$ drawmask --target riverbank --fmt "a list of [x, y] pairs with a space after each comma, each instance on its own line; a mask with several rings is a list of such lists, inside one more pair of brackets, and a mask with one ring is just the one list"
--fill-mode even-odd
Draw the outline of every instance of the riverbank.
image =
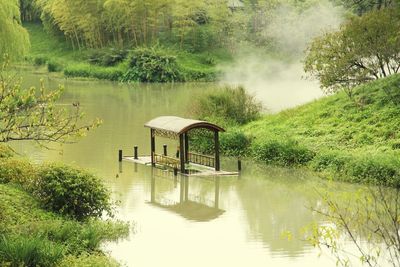
[[[139, 48], [132, 50], [128, 48], [123, 49], [110, 47], [105, 49], [90, 49], [74, 50], [65, 40], [62, 36], [55, 36], [49, 35], [40, 23], [25, 23], [24, 26], [28, 31], [30, 36], [31, 48], [26, 58], [27, 62], [38, 67], [44, 67], [50, 72], [60, 72], [66, 77], [79, 77], [101, 79], [116, 81], [138, 81], [147, 82], [184, 81], [216, 81], [220, 72], [217, 65], [232, 61], [231, 55], [227, 52], [223, 50], [215, 50], [198, 53], [192, 53], [178, 48], [174, 46], [168, 47], [156, 46], [148, 49], [156, 51], [150, 58], [147, 54], [144, 60], [153, 60], [150, 65], [157, 64], [159, 73], [161, 67], [168, 74], [169, 70], [173, 72], [172, 76], [164, 75], [168, 78], [155, 77], [155, 80], [147, 80], [142, 78], [154, 76], [154, 72], [150, 68], [144, 75], [125, 78], [129, 70], [136, 67], [130, 65], [132, 57], [132, 53], [143, 50], [143, 48]], [[175, 63], [159, 63], [166, 59]], [[142, 65], [140, 69], [147, 70]]]
[[267, 115], [240, 128], [250, 142], [245, 154], [262, 162], [286, 166], [305, 166], [331, 179], [363, 183], [381, 184], [393, 186], [400, 186], [400, 111], [398, 87], [400, 83], [400, 75], [394, 75], [384, 79], [378, 80], [355, 88], [352, 99], [344, 92], [322, 98], [307, 104], [272, 115]]
[[[45, 192], [37, 189], [38, 184], [44, 185], [44, 181], [30, 183], [35, 172], [33, 165], [23, 161], [1, 157], [0, 172], [0, 194], [1, 198], [0, 207], [0, 266], [120, 266], [117, 262], [106, 255], [100, 248], [101, 243], [105, 241], [114, 240], [124, 237], [128, 234], [129, 228], [127, 224], [118, 221], [98, 219], [91, 215], [82, 220], [78, 220], [62, 214], [68, 208], [68, 204], [64, 205], [58, 212], [53, 209], [63, 200], [54, 195], [62, 193], [67, 188], [60, 184], [53, 188], [52, 208], [44, 200]], [[65, 199], [77, 193], [67, 189]], [[82, 190], [85, 194], [85, 185], [81, 184]], [[61, 177], [66, 180], [72, 177]], [[53, 168], [53, 175], [57, 169]], [[81, 203], [82, 210], [85, 204]], [[5, 154], [0, 152], [0, 156]]]

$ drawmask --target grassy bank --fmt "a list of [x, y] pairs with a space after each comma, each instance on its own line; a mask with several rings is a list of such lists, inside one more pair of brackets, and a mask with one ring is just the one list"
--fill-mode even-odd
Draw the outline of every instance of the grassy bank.
[[[220, 91], [197, 101], [201, 104], [205, 103], [200, 112], [195, 113], [198, 118], [210, 120], [224, 126], [229, 130], [221, 135], [220, 148], [225, 155], [236, 156], [245, 156], [269, 164], [288, 166], [306, 167], [323, 174], [323, 176], [338, 180], [363, 183], [381, 184], [400, 187], [400, 75], [394, 75], [383, 79], [355, 88], [352, 98], [343, 92], [320, 99], [310, 103], [275, 114], [265, 115], [244, 125], [238, 119], [239, 115], [251, 107], [257, 107], [255, 103], [240, 104], [240, 101], [232, 101], [235, 90]], [[203, 153], [212, 153], [213, 145], [210, 138], [204, 138], [200, 135], [194, 135], [192, 139], [192, 147]]]
[[[129, 226], [120, 222], [108, 220], [100, 220], [93, 216], [78, 219], [73, 217], [73, 213], [67, 212], [69, 207], [74, 205], [68, 197], [76, 195], [80, 193], [67, 190], [66, 183], [54, 185], [56, 168], [51, 167], [48, 177], [54, 182], [48, 184], [51, 188], [51, 199], [43, 186], [46, 182], [45, 178], [39, 178], [35, 176], [44, 176], [43, 167], [34, 166], [27, 162], [14, 159], [1, 158], [0, 171], [0, 266], [118, 266], [118, 263], [110, 258], [100, 250], [100, 244], [105, 241], [118, 239], [127, 235]], [[69, 183], [70, 187], [79, 183], [79, 190], [84, 194], [89, 195], [81, 181], [75, 177], [73, 183]], [[85, 200], [78, 200], [74, 203], [81, 208], [85, 206]], [[64, 201], [66, 198], [68, 203], [61, 208], [56, 206]], [[62, 179], [71, 179], [63, 175]], [[83, 195], [78, 196], [82, 199]]]
[[[67, 77], [80, 77], [102, 79], [118, 81], [123, 80], [125, 75], [131, 67], [129, 63], [132, 57], [131, 53], [132, 49], [128, 48], [122, 49], [110, 48], [99, 50], [89, 49], [75, 50], [65, 41], [63, 37], [51, 36], [44, 30], [41, 24], [33, 23], [27, 23], [23, 25], [29, 32], [31, 44], [31, 48], [27, 58], [29, 62], [37, 66], [45, 67], [50, 72], [61, 72]], [[175, 72], [179, 72], [179, 76], [173, 81], [213, 81], [217, 79], [219, 72], [216, 66], [219, 63], [231, 60], [230, 56], [227, 52], [220, 50], [198, 53], [190, 53], [174, 47], [163, 47], [157, 49], [158, 54], [165, 55], [173, 58], [176, 63], [173, 67]], [[147, 77], [152, 75], [151, 69], [145, 75]], [[137, 67], [141, 70], [146, 70], [142, 65]], [[169, 71], [171, 65], [164, 67]], [[152, 66], [154, 62], [145, 62]], [[155, 71], [161, 72], [159, 68]], [[146, 80], [137, 80], [140, 81], [148, 81]]]
[[349, 98], [344, 92], [317, 100], [311, 103], [304, 105], [272, 115], [267, 115], [262, 118], [242, 127], [242, 131], [252, 141], [246, 154], [261, 161], [285, 166], [296, 165], [306, 166], [335, 179], [350, 181], [400, 186], [400, 107], [399, 103], [400, 95], [399, 89], [400, 81], [400, 75], [393, 75], [391, 77], [366, 84], [355, 89], [353, 98]]

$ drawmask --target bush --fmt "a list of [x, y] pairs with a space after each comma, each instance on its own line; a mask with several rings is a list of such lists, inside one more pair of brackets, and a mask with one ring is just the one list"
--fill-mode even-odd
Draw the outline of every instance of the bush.
[[256, 159], [267, 163], [271, 163], [279, 165], [287, 166], [300, 165], [304, 165], [311, 161], [314, 157], [315, 153], [307, 148], [300, 145], [295, 142], [290, 140], [286, 141], [274, 140], [264, 140], [253, 144], [251, 148], [252, 154]]
[[245, 155], [245, 154], [249, 148], [251, 141], [243, 132], [232, 130], [234, 131], [229, 131], [221, 134], [220, 143], [221, 148], [221, 152], [225, 155], [232, 156], [240, 156]]
[[63, 67], [61, 64], [53, 60], [49, 60], [47, 63], [47, 67], [49, 72], [58, 72], [62, 71]]
[[153, 48], [138, 48], [130, 53], [128, 60], [129, 64], [129, 68], [127, 72], [122, 76], [122, 81], [126, 82], [128, 81], [151, 82], [164, 82], [183, 81], [183, 77], [176, 61], [176, 57], [167, 53], [167, 52], [161, 49]]
[[40, 56], [36, 56], [38, 57], [34, 57], [33, 60], [34, 65], [39, 66], [45, 65], [48, 59], [46, 58], [48, 57]]
[[20, 185], [25, 189], [29, 191], [32, 189], [33, 183], [36, 177], [36, 171], [35, 167], [26, 161], [14, 159], [7, 159], [0, 162], [0, 183], [14, 183]]
[[379, 156], [363, 155], [365, 156], [355, 157], [348, 163], [346, 173], [351, 177], [353, 182], [370, 183], [378, 185], [400, 187], [400, 163], [396, 157], [386, 156]]
[[110, 258], [103, 254], [98, 253], [94, 254], [90, 254], [84, 253], [77, 257], [73, 256], [68, 256], [63, 259], [58, 265], [58, 267], [94, 267], [92, 266], [101, 267], [117, 267], [121, 265], [119, 263], [114, 260]]
[[244, 124], [249, 122], [258, 118], [262, 109], [262, 105], [252, 96], [248, 94], [243, 87], [226, 87], [200, 96], [196, 101], [193, 108], [194, 115], [199, 119], [224, 122], [225, 126], [239, 124]]
[[123, 49], [118, 49], [112, 48], [108, 50], [106, 50], [96, 51], [91, 54], [88, 59], [89, 63], [107, 67], [112, 66], [114, 66], [126, 59], [128, 54], [128, 51]]
[[42, 238], [37, 237], [11, 236], [2, 236], [0, 239], [0, 266], [31, 266], [33, 267], [40, 266], [46, 267], [49, 266], [55, 266], [59, 260], [63, 257], [64, 251], [64, 247]]
[[96, 217], [100, 217], [104, 211], [111, 213], [111, 205], [108, 191], [98, 178], [88, 172], [63, 165], [50, 165], [41, 169], [38, 174], [38, 182], [34, 193], [46, 208], [55, 212], [81, 220], [91, 216]]
[[338, 151], [329, 151], [325, 152], [321, 152], [315, 156], [311, 164], [312, 169], [316, 171], [320, 171], [331, 170], [335, 172], [343, 173], [345, 171], [346, 165], [350, 160], [352, 158], [348, 155], [346, 155], [342, 152]]

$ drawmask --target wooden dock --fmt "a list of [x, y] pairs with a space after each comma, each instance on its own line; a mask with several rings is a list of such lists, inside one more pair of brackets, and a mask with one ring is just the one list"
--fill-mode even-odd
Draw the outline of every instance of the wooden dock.
[[[191, 162], [184, 165], [187, 171], [188, 172], [183, 175], [194, 176], [235, 176], [239, 175], [239, 172], [231, 172], [222, 170], [216, 171], [214, 168], [198, 164], [192, 163]], [[151, 166], [151, 157], [149, 156], [138, 156], [136, 160], [133, 156], [124, 156], [123, 159], [125, 161]], [[156, 164], [156, 166], [164, 168], [166, 168], [166, 166], [162, 164]], [[169, 169], [173, 171], [172, 167], [167, 169]]]

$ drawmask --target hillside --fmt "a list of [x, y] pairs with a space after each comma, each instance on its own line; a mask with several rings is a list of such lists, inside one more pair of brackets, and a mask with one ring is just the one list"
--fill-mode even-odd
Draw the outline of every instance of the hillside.
[[343, 92], [320, 99], [308, 104], [304, 105], [272, 115], [267, 115], [256, 121], [244, 126], [242, 130], [252, 141], [251, 148], [248, 154], [260, 160], [281, 165], [306, 165], [317, 171], [322, 171], [337, 179], [341, 179], [360, 182], [368, 182], [398, 185], [400, 178], [400, 75], [394, 75], [385, 79], [375, 81], [354, 89], [352, 100]]

